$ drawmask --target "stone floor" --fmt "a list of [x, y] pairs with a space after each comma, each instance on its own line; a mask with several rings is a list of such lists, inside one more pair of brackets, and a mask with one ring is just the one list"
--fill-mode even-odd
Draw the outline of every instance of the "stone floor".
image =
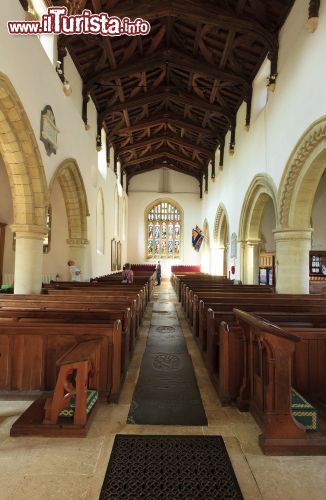
[[0, 500], [60, 500], [98, 500], [99, 494], [116, 433], [133, 434], [197, 434], [222, 435], [224, 440], [245, 499], [288, 500], [324, 500], [326, 496], [326, 457], [265, 457], [258, 446], [259, 429], [250, 414], [242, 414], [232, 407], [222, 407], [211, 384], [200, 355], [182, 311], [168, 282], [163, 282], [160, 288], [155, 288], [154, 299], [158, 290], [167, 293], [166, 299], [175, 301], [181, 325], [194, 366], [208, 422], [208, 427], [158, 426], [143, 426], [126, 424], [127, 417], [145, 346], [150, 321], [152, 305], [148, 307], [135, 351], [118, 404], [112, 405], [102, 404], [98, 406], [92, 425], [87, 437], [83, 439], [53, 439], [37, 437], [23, 438], [10, 438], [9, 433], [12, 423], [31, 402], [12, 397], [0, 397]]

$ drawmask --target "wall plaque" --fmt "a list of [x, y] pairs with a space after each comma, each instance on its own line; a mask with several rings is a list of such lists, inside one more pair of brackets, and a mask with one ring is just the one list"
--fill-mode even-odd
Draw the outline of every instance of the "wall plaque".
[[57, 143], [57, 139], [59, 131], [56, 126], [54, 114], [51, 106], [47, 105], [41, 112], [41, 127], [40, 140], [44, 143], [46, 151], [49, 157], [52, 153], [56, 154], [58, 146]]
[[233, 259], [237, 258], [237, 235], [236, 233], [232, 233], [231, 240], [231, 259]]

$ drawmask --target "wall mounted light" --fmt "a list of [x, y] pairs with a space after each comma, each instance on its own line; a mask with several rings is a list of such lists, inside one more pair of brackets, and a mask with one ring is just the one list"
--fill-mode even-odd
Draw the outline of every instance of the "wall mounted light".
[[72, 88], [68, 80], [65, 80], [63, 84], [63, 89], [64, 93], [66, 96], [70, 96], [72, 93]]

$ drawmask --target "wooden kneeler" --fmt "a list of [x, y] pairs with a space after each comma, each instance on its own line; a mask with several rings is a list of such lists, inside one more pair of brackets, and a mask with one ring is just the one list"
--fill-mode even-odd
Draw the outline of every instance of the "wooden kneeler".
[[97, 390], [89, 391], [88, 387], [98, 387], [100, 346], [100, 340], [93, 340], [79, 343], [67, 351], [57, 362], [59, 373], [54, 392], [52, 397], [43, 396], [34, 402], [13, 425], [10, 432], [10, 436], [32, 435], [76, 437], [82, 437], [86, 436], [90, 423], [90, 418], [93, 412], [97, 399]]

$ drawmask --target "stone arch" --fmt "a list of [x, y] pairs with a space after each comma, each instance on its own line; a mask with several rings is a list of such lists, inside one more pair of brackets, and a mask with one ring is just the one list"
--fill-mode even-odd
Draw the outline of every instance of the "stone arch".
[[184, 216], [184, 211], [181, 205], [175, 200], [171, 198], [166, 197], [162, 197], [155, 200], [146, 206], [145, 211], [145, 215], [154, 207], [160, 203], [169, 203], [177, 208], [181, 215], [182, 226], [183, 226]]
[[74, 241], [78, 241], [78, 244], [87, 244], [87, 217], [89, 214], [87, 196], [83, 180], [77, 162], [73, 159], [66, 159], [58, 168], [51, 179], [50, 188], [50, 193], [56, 180], [57, 179], [62, 190], [64, 198], [68, 222], [69, 240]]
[[[311, 216], [314, 199], [320, 181], [326, 167], [326, 115], [313, 122], [300, 138], [293, 151], [286, 165], [281, 181], [278, 194], [279, 218], [278, 230], [275, 234], [278, 281], [277, 291], [284, 293], [309, 293], [310, 274], [309, 269], [309, 252], [311, 248], [311, 234], [313, 230], [311, 226]], [[295, 254], [295, 259], [288, 257]]]
[[46, 216], [49, 199], [47, 184], [44, 168], [34, 132], [23, 106], [15, 90], [8, 77], [0, 72], [0, 153], [3, 159], [9, 179], [12, 192], [14, 217], [14, 226], [24, 226], [25, 231], [33, 230], [38, 228], [45, 233]]
[[213, 274], [218, 275], [227, 275], [228, 256], [229, 240], [229, 224], [228, 215], [225, 207], [223, 203], [220, 203], [217, 210], [214, 225], [214, 246], [211, 266]]
[[[15, 293], [39, 293], [42, 282], [43, 247], [43, 238], [47, 231], [46, 224], [46, 219], [49, 200], [49, 196], [44, 168], [35, 135], [22, 103], [8, 77], [0, 72], [0, 152], [9, 180], [13, 203], [13, 224], [10, 229], [15, 232], [16, 240], [14, 286]], [[25, 267], [28, 260], [29, 266]]]
[[209, 226], [207, 219], [205, 217], [203, 225], [203, 234], [205, 239], [204, 240], [204, 244], [208, 245], [209, 247], [210, 243], [210, 239]]
[[228, 215], [225, 207], [223, 203], [220, 203], [217, 210], [214, 225], [214, 244], [219, 246], [221, 245], [225, 245], [229, 244], [229, 224]]
[[294, 149], [288, 161], [284, 171], [280, 185], [278, 198], [279, 202], [279, 228], [310, 228], [310, 222], [311, 212], [316, 191], [320, 180], [325, 170], [326, 164], [326, 117], [324, 116], [312, 124], [301, 137]]
[[241, 280], [245, 283], [253, 284], [258, 282], [259, 256], [261, 244], [261, 226], [265, 209], [268, 202], [272, 199], [276, 222], [276, 228], [278, 225], [277, 193], [275, 184], [271, 177], [267, 174], [262, 173], [255, 176], [250, 185], [245, 196], [240, 217], [239, 231], [239, 235], [238, 239], [241, 245], [241, 260], [240, 264]]
[[276, 217], [276, 225], [278, 225], [277, 216], [278, 212], [277, 207], [277, 192], [275, 184], [271, 177], [267, 174], [259, 174], [255, 176], [248, 189], [243, 204], [240, 218], [239, 231], [239, 241], [254, 240], [260, 239], [260, 226], [262, 217], [266, 204], [270, 198], [272, 199]]

